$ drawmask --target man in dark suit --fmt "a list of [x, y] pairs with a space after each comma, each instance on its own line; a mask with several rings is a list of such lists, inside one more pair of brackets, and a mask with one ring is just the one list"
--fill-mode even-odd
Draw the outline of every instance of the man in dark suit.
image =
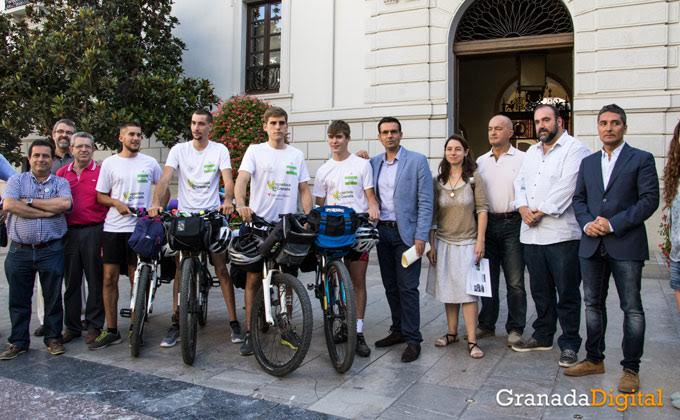
[[633, 393], [639, 389], [639, 366], [644, 344], [645, 318], [641, 300], [641, 276], [644, 263], [649, 257], [648, 245], [644, 221], [654, 213], [659, 203], [659, 184], [653, 156], [649, 153], [632, 147], [623, 142], [627, 127], [625, 110], [613, 104], [604, 106], [598, 114], [598, 133], [603, 145], [602, 150], [591, 155], [583, 160], [578, 175], [573, 204], [578, 222], [585, 234], [580, 241], [579, 251], [586, 309], [587, 338], [586, 343], [587, 356], [585, 360], [565, 370], [565, 376], [581, 376], [604, 373], [605, 334], [607, 319], [605, 306], [610, 275], [613, 275], [624, 315], [622, 348], [624, 358], [622, 362], [623, 372], [618, 389], [624, 393]]
[[421, 337], [420, 329], [419, 293], [418, 289], [421, 266], [420, 259], [405, 269], [401, 264], [402, 253], [415, 244], [418, 256], [423, 256], [432, 221], [433, 201], [432, 176], [425, 155], [407, 150], [400, 145], [402, 134], [400, 122], [396, 118], [384, 117], [378, 124], [378, 137], [386, 151], [371, 159], [375, 189], [380, 205], [380, 220], [378, 224], [380, 236], [377, 251], [382, 279], [391, 313], [392, 323], [389, 335], [375, 343], [375, 347], [385, 347], [405, 342], [407, 346], [401, 357], [401, 362], [411, 362], [419, 358]]

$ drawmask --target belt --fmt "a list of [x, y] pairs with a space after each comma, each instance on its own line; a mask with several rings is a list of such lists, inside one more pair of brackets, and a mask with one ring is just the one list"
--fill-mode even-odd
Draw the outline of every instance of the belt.
[[99, 222], [99, 223], [79, 224], [74, 225], [70, 225], [69, 224], [68, 229], [80, 229], [97, 226], [101, 226], [103, 223], [104, 222]]
[[519, 217], [519, 212], [507, 212], [505, 213], [490, 213], [488, 214], [489, 218], [494, 219], [510, 219], [515, 217]]
[[47, 247], [62, 239], [55, 239], [46, 242], [42, 242], [37, 244], [21, 244], [23, 243], [14, 242], [15, 245], [20, 248], [42, 249]]
[[378, 224], [378, 226], [383, 226], [393, 228], [397, 228], [397, 222], [395, 221], [379, 221]]

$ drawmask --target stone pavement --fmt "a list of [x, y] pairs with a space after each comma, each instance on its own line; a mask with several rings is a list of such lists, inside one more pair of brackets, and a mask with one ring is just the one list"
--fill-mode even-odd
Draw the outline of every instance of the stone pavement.
[[[327, 415], [351, 418], [436, 418], [493, 419], [514, 418], [549, 419], [626, 418], [678, 419], [680, 411], [670, 406], [670, 394], [680, 390], [680, 316], [676, 313], [674, 299], [663, 267], [652, 265], [646, 268], [643, 293], [647, 324], [645, 351], [641, 369], [642, 393], [662, 392], [663, 407], [632, 407], [621, 413], [613, 407], [560, 407], [502, 406], [497, 403], [497, 391], [510, 388], [516, 394], [537, 393], [566, 395], [573, 392], [590, 394], [593, 387], [615, 392], [620, 374], [622, 314], [618, 307], [618, 297], [612, 283], [608, 300], [609, 314], [605, 374], [581, 378], [566, 378], [558, 366], [559, 350], [519, 354], [506, 347], [503, 325], [507, 313], [503, 303], [496, 337], [479, 340], [487, 356], [480, 360], [470, 359], [463, 341], [444, 348], [435, 348], [431, 342], [447, 330], [443, 306], [424, 293], [427, 270], [425, 265], [421, 277], [421, 319], [424, 342], [420, 359], [410, 365], [399, 362], [403, 345], [385, 349], [375, 349], [372, 343], [386, 334], [390, 325], [389, 310], [380, 280], [376, 259], [373, 254], [368, 275], [368, 302], [365, 333], [372, 350], [370, 358], [356, 358], [350, 371], [341, 376], [331, 368], [325, 345], [319, 305], [310, 293], [315, 314], [315, 329], [311, 348], [302, 366], [285, 378], [275, 378], [263, 372], [253, 357], [243, 357], [238, 354], [238, 345], [230, 343], [225, 306], [218, 288], [211, 290], [208, 324], [199, 331], [197, 355], [193, 366], [184, 366], [179, 348], [161, 349], [158, 345], [170, 322], [170, 285], [163, 285], [158, 291], [154, 314], [145, 330], [145, 345], [138, 359], [131, 358], [126, 343], [98, 351], [89, 351], [80, 338], [66, 345], [67, 354], [57, 357], [48, 356], [40, 339], [33, 340], [30, 352], [13, 361], [0, 363], [0, 418], [53, 417], [169, 418], [282, 417], [323, 418]], [[4, 343], [10, 332], [7, 309], [0, 311], [0, 332]], [[0, 307], [7, 308], [8, 288], [3, 272], [0, 282]], [[529, 297], [528, 327], [525, 336], [531, 333], [535, 310]], [[120, 281], [121, 296], [128, 296], [129, 286], [126, 278]], [[314, 282], [310, 273], [302, 276], [303, 283]], [[242, 290], [237, 290], [237, 302], [242, 306]], [[128, 320], [122, 319], [119, 327], [125, 332]], [[244, 316], [241, 306], [237, 312], [241, 321]], [[582, 336], [585, 337], [585, 323], [582, 317]], [[38, 326], [34, 316], [31, 330]], [[500, 298], [506, 298], [503, 286]]]

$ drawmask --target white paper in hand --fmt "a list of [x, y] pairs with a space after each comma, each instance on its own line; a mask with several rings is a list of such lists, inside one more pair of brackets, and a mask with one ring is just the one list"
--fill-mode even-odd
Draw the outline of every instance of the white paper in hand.
[[470, 295], [486, 297], [492, 297], [489, 264], [489, 260], [482, 258], [477, 266], [473, 263], [473, 267], [468, 271], [468, 275], [466, 281], [466, 293]]

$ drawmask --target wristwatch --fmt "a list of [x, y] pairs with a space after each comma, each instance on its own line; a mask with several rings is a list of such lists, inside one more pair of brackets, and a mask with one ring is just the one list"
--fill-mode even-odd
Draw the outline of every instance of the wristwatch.
[[33, 199], [34, 198], [28, 198], [26, 202], [26, 204], [30, 207], [32, 207]]

